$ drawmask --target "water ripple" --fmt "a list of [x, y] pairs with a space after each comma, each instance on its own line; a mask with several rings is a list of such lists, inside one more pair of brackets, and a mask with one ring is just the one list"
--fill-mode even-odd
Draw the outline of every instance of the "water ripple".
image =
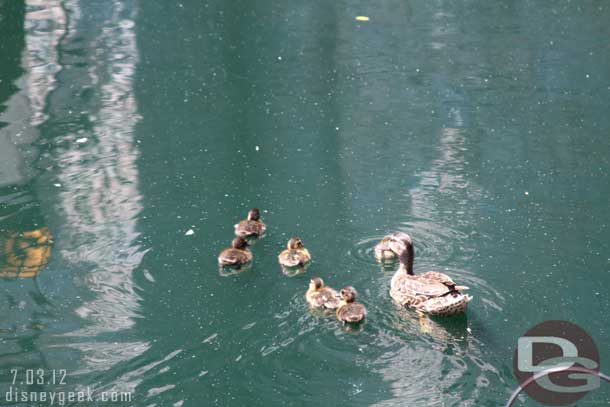
[[[404, 222], [397, 230], [407, 233], [412, 237], [415, 250], [415, 263], [422, 265], [447, 263], [458, 257], [470, 256], [472, 254], [463, 243], [470, 236], [455, 230], [449, 229], [431, 221], [425, 221], [416, 221]], [[359, 240], [348, 254], [359, 261], [368, 264], [372, 265], [377, 264], [374, 253], [374, 247], [383, 237], [383, 235], [377, 235]]]

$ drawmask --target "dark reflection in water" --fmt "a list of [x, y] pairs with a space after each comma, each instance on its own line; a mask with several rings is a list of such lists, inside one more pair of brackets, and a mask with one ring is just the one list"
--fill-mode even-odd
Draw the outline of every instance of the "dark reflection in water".
[[[25, 73], [18, 82], [19, 90], [8, 104], [8, 114], [12, 108], [26, 116], [3, 115], [13, 136], [15, 126], [31, 142], [39, 138], [40, 160], [33, 161], [31, 152], [19, 155], [23, 164], [16, 166], [22, 182], [38, 172], [33, 181], [36, 191], [31, 197], [19, 193], [21, 187], [6, 187], [16, 193], [4, 195], [5, 230], [14, 230], [8, 225], [32, 215], [48, 218], [56, 238], [56, 246], [49, 269], [32, 282], [37, 290], [32, 303], [25, 297], [14, 300], [23, 316], [10, 318], [12, 323], [25, 319], [32, 321], [30, 328], [15, 326], [15, 331], [29, 337], [28, 328], [38, 332], [28, 341], [17, 341], [23, 352], [45, 355], [39, 366], [66, 369], [73, 378], [71, 388], [90, 384], [94, 392], [112, 387], [117, 375], [110, 380], [92, 382], [83, 374], [103, 371], [143, 353], [148, 347], [147, 343], [127, 334], [138, 314], [139, 299], [132, 281], [132, 273], [145, 253], [137, 242], [136, 217], [140, 210], [136, 161], [138, 154], [132, 130], [139, 118], [133, 92], [133, 76], [138, 57], [133, 29], [135, 8], [131, 2], [105, 2], [101, 9], [75, 1], [27, 1], [25, 9], [25, 47], [22, 58]], [[24, 240], [45, 229], [22, 230], [6, 236], [6, 274], [10, 267], [26, 267], [37, 258], [46, 264], [50, 251], [43, 247], [18, 247]], [[122, 380], [116, 389], [133, 391], [136, 383]], [[34, 362], [11, 361], [2, 363], [11, 367], [32, 366]], [[20, 255], [13, 253], [17, 247], [26, 253], [19, 265], [14, 264]], [[104, 337], [111, 332], [122, 332], [121, 337]]]

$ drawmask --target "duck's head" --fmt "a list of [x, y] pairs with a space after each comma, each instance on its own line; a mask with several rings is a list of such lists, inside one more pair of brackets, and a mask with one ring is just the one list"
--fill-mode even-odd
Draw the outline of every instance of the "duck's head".
[[293, 237], [288, 241], [287, 246], [288, 249], [291, 250], [303, 248], [303, 244], [300, 238], [298, 237]]
[[248, 220], [257, 221], [260, 219], [260, 212], [258, 208], [252, 208], [248, 213]]
[[350, 286], [346, 286], [340, 290], [340, 294], [343, 301], [347, 303], [351, 303], [355, 301], [357, 294], [357, 293], [354, 287]]
[[232, 247], [236, 249], [246, 249], [248, 245], [248, 242], [242, 237], [236, 237], [232, 242]]
[[324, 287], [324, 283], [322, 279], [318, 277], [315, 277], [310, 280], [309, 288], [312, 290], [316, 291]]

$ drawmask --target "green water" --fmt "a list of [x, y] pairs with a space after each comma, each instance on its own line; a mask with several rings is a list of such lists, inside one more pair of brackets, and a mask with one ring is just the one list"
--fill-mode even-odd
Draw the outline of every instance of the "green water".
[[[52, 252], [36, 278], [0, 278], [0, 404], [27, 406], [3, 401], [15, 369], [67, 370], [65, 384], [34, 384], [32, 392], [79, 390], [130, 392], [132, 401], [89, 405], [179, 406], [372, 405], [395, 406], [502, 406], [517, 384], [511, 369], [516, 339], [530, 327], [546, 319], [566, 319], [584, 327], [599, 345], [602, 371], [610, 365], [609, 339], [610, 284], [610, 5], [602, 1], [569, 2], [321, 1], [297, 2], [193, 0], [161, 1], [0, 0], [0, 226], [4, 242], [17, 234], [47, 227], [53, 236]], [[470, 288], [474, 299], [465, 318], [420, 321], [414, 313], [395, 308], [388, 293], [392, 269], [382, 270], [373, 257], [373, 245], [389, 230], [406, 230], [416, 242], [416, 271], [443, 270]], [[335, 320], [310, 314], [303, 297], [310, 277], [317, 275], [336, 288], [351, 283], [370, 312], [361, 332], [346, 332]], [[253, 247], [255, 259], [251, 270], [230, 278], [219, 275], [215, 256], [232, 240], [234, 224], [254, 205], [261, 208], [269, 233]], [[277, 255], [291, 236], [300, 235], [315, 261], [303, 276], [285, 277], [277, 264]], [[604, 384], [581, 405], [610, 401], [610, 389]], [[368, 23], [355, 21], [357, 15], [370, 16]]]

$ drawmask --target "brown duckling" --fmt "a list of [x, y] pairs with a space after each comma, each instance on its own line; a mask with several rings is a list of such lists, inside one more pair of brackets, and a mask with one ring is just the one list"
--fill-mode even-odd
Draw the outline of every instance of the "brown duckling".
[[351, 323], [357, 323], [362, 321], [367, 314], [365, 307], [360, 303], [356, 302], [357, 291], [351, 286], [346, 286], [339, 291], [342, 299], [341, 304], [337, 310], [336, 315], [340, 321]]
[[287, 245], [287, 249], [281, 252], [278, 258], [280, 264], [285, 267], [292, 267], [303, 266], [307, 264], [311, 260], [311, 256], [309, 252], [303, 245], [301, 239], [297, 237], [293, 237], [288, 241]]
[[242, 237], [236, 237], [232, 242], [232, 247], [224, 249], [219, 255], [218, 260], [219, 265], [224, 266], [236, 266], [241, 267], [241, 266], [251, 262], [253, 258], [251, 251], [247, 248], [249, 243]]
[[254, 208], [249, 211], [247, 219], [241, 221], [235, 225], [235, 232], [236, 236], [245, 237], [258, 237], [262, 236], [265, 232], [266, 226], [260, 219], [260, 213], [259, 209]]
[[323, 279], [316, 277], [310, 280], [309, 288], [306, 293], [306, 299], [310, 306], [314, 308], [336, 309], [340, 305], [341, 301], [339, 294], [333, 289], [324, 285]]

